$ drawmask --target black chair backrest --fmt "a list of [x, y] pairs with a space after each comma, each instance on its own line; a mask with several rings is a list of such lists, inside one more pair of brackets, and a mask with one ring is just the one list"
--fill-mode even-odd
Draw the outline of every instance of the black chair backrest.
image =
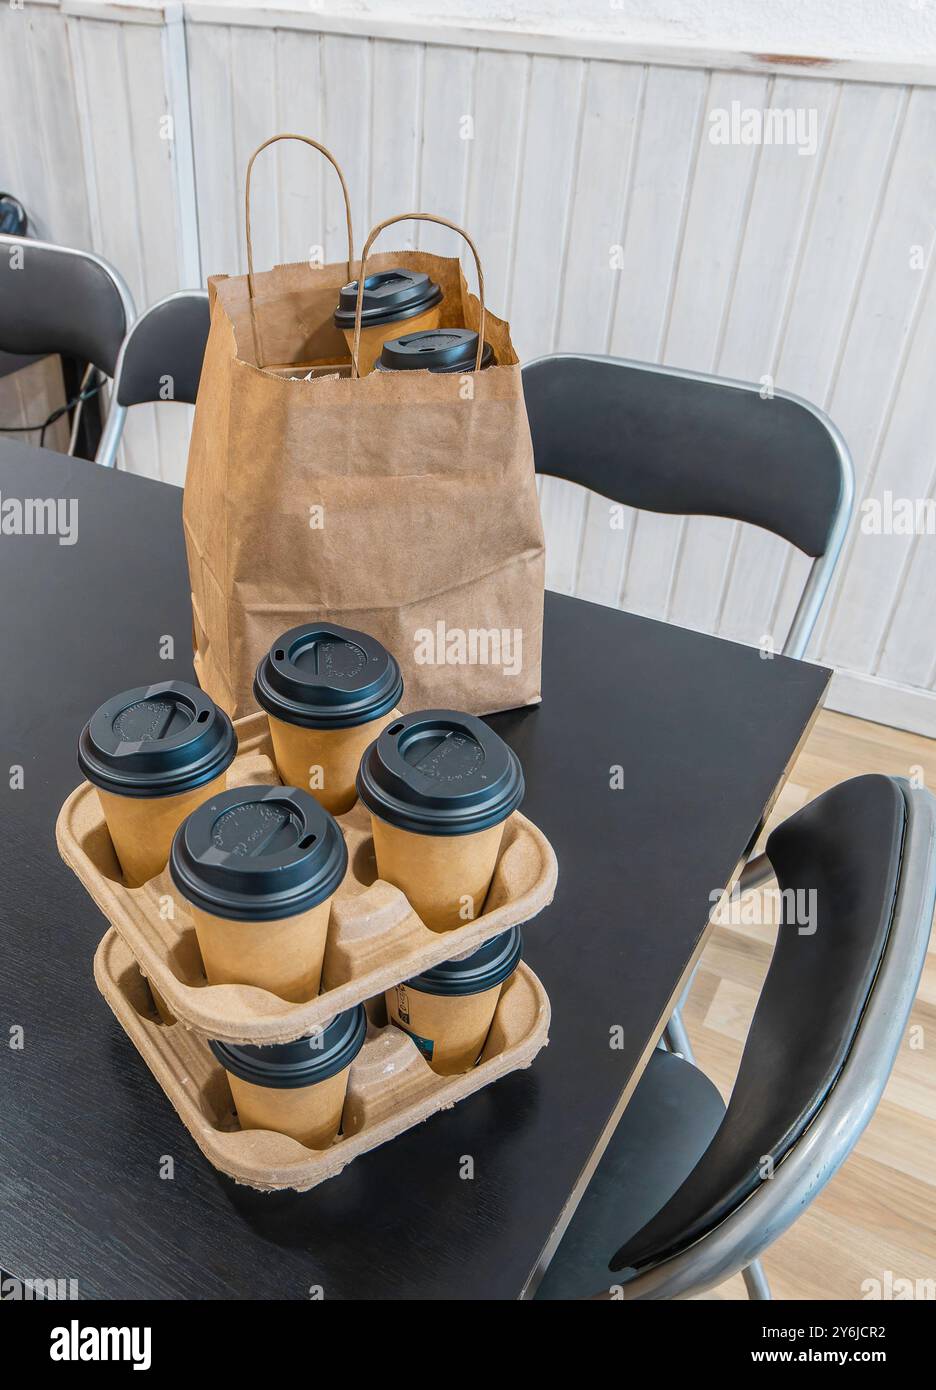
[[640, 509], [673, 514], [721, 516], [758, 525], [786, 539], [809, 556], [824, 554], [842, 491], [841, 463], [835, 441], [823, 419], [804, 403], [778, 393], [764, 399], [757, 388], [616, 359], [561, 355], [532, 361], [522, 369], [536, 471], [570, 480], [614, 501]]
[[114, 373], [118, 356], [133, 310], [112, 272], [102, 261], [84, 252], [5, 235], [0, 238], [0, 349], [10, 353], [29, 355], [64, 353], [93, 364], [111, 378]]
[[[783, 892], [781, 922], [776, 947], [747, 1038], [728, 1108], [714, 1139], [688, 1178], [656, 1216], [617, 1252], [610, 1269], [645, 1268], [686, 1249], [731, 1214], [755, 1191], [767, 1172], [765, 1158], [776, 1167], [800, 1139], [824, 1103], [843, 1068], [871, 992], [887, 941], [896, 902], [907, 813], [900, 785], [886, 776], [866, 775], [842, 783], [809, 804], [776, 829], [768, 839], [767, 852]], [[805, 923], [812, 904], [814, 921]]]
[[205, 292], [182, 292], [158, 303], [139, 317], [133, 327], [124, 349], [118, 375], [117, 390], [118, 405], [127, 406], [170, 399], [195, 404], [210, 322], [208, 299]]

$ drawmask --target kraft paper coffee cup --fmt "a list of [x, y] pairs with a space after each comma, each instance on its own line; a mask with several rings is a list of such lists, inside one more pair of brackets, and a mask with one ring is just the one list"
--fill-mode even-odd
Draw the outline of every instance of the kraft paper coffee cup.
[[332, 814], [340, 815], [349, 810], [357, 799], [355, 780], [363, 751], [384, 727], [398, 717], [404, 683], [396, 660], [377, 640], [363, 633], [324, 621], [296, 627], [282, 635], [258, 664], [253, 687], [257, 703], [267, 712], [278, 772], [285, 783], [306, 789]]
[[[405, 335], [385, 342], [375, 366], [376, 371], [428, 370], [435, 373], [469, 373], [475, 370], [478, 334], [473, 330], [446, 327], [428, 331], [408, 331]], [[485, 341], [482, 353], [481, 370], [496, 365], [496, 357], [490, 344]]]
[[259, 1046], [210, 1041], [210, 1049], [226, 1071], [241, 1128], [270, 1130], [288, 1135], [311, 1149], [325, 1149], [333, 1142], [340, 1128], [350, 1068], [366, 1038], [366, 1014], [362, 1004], [339, 1014], [312, 1035], [286, 1044]]
[[237, 739], [230, 719], [199, 688], [181, 681], [167, 681], [122, 692], [100, 706], [79, 736], [78, 761], [82, 773], [96, 788], [124, 878], [129, 887], [138, 887], [165, 869], [175, 831], [186, 816], [206, 799], [224, 790], [227, 771], [237, 752]]
[[[424, 273], [398, 268], [391, 268], [367, 276], [365, 280], [362, 310], [362, 325], [358, 358], [359, 373], [362, 377], [371, 371], [385, 341], [403, 332], [437, 328], [440, 320], [440, 306], [443, 296], [441, 288]], [[353, 345], [358, 283], [353, 281], [341, 289], [334, 319], [335, 325], [343, 331], [350, 351]]]
[[493, 938], [478, 949], [433, 967], [422, 974], [384, 992], [388, 1018], [410, 1036], [433, 1070], [442, 1075], [453, 1075], [470, 1069], [477, 1064], [489, 1031], [504, 982], [513, 974], [521, 957], [522, 941], [519, 929], [515, 927]]
[[182, 824], [173, 842], [169, 865], [172, 881], [189, 904], [208, 983], [255, 985], [291, 1002], [304, 1002], [318, 995], [328, 930], [331, 898], [345, 875], [348, 859], [344, 838], [334, 819], [307, 793], [297, 788], [254, 785], [233, 789], [205, 803]]
[[436, 931], [452, 930], [480, 915], [498, 857], [506, 818], [519, 806], [524, 793], [523, 773], [516, 755], [485, 723], [473, 716], [449, 710], [429, 710], [408, 714], [388, 725], [364, 753], [357, 781], [359, 796], [370, 812], [379, 877], [400, 888], [427, 927]]

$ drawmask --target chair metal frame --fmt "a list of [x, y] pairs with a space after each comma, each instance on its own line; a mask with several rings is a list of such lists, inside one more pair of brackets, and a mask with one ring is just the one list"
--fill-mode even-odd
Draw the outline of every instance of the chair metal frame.
[[182, 299], [208, 299], [208, 290], [194, 289], [184, 289], [169, 294], [146, 309], [136, 318], [129, 328], [120, 349], [115, 369], [113, 384], [113, 403], [122, 413], [112, 426], [110, 413], [96, 453], [96, 462], [105, 467], [114, 468], [127, 412], [129, 406], [117, 406], [125, 357], [134, 335], [147, 318], [170, 302]]
[[[936, 799], [929, 791], [911, 787], [905, 778], [894, 778], [904, 797], [907, 815], [897, 891], [888, 935], [874, 982], [842, 1071], [818, 1113], [776, 1169], [772, 1178], [764, 1181], [726, 1219], [686, 1249], [622, 1282], [610, 1281], [609, 1289], [593, 1295], [601, 1300], [687, 1299], [748, 1268], [789, 1228], [845, 1161], [876, 1110], [901, 1044], [926, 956], [936, 902]], [[756, 1277], [745, 1281], [756, 1298]]]
[[[773, 396], [790, 402], [807, 411], [818, 421], [829, 437], [839, 465], [840, 491], [837, 507], [824, 552], [813, 561], [781, 653], [795, 659], [803, 659], [845, 541], [854, 503], [854, 470], [849, 449], [839, 429], [825, 413], [810, 402], [792, 393], [775, 388]], [[541, 356], [523, 364], [522, 373], [546, 362], [562, 360], [582, 360], [614, 365], [631, 370], [736, 389], [760, 396], [760, 388], [750, 382], [677, 368], [598, 354], [566, 352]], [[700, 512], [691, 515], [714, 515]]]
[[[136, 309], [130, 290], [120, 272], [103, 258], [92, 252], [26, 237], [0, 233], [0, 246], [22, 246], [27, 249], [36, 249], [61, 255], [77, 257], [97, 265], [113, 283], [122, 304], [125, 322], [124, 341], [131, 331], [136, 320]], [[97, 462], [102, 462], [102, 447], [106, 436], [112, 438], [114, 442], [108, 446], [112, 453], [112, 462], [106, 465], [113, 467], [126, 415], [126, 407], [118, 406], [115, 389], [117, 366], [115, 366], [115, 374], [104, 428], [95, 457]]]
[[[782, 656], [803, 660], [843, 548], [853, 510], [855, 486], [853, 465], [847, 444], [834, 422], [812, 403], [792, 393], [775, 389], [772, 396], [788, 401], [809, 412], [826, 432], [839, 467], [839, 498], [823, 554], [814, 558], [781, 651]], [[590, 361], [658, 375], [740, 390], [760, 396], [760, 388], [752, 383], [683, 369], [597, 354], [581, 353], [559, 353], [541, 356], [523, 365], [524, 371], [547, 362], [562, 360]], [[684, 989], [664, 1032], [667, 1046], [691, 1062], [694, 1056], [680, 1012], [692, 986], [692, 976]], [[744, 866], [739, 883], [740, 891], [747, 892], [763, 885], [773, 875], [768, 861], [762, 853]], [[704, 511], [685, 515], [713, 515]]]

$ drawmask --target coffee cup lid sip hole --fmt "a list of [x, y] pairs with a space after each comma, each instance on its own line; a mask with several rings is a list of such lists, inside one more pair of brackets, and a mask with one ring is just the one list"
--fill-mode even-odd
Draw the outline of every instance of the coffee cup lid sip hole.
[[[398, 267], [394, 267], [365, 276], [361, 323], [364, 328], [411, 318], [433, 307], [443, 299], [441, 287], [431, 280], [427, 274]], [[358, 289], [358, 281], [352, 281], [339, 291], [339, 302], [334, 317], [335, 327], [347, 330], [354, 330]]]
[[[407, 370], [428, 370], [435, 373], [466, 373], [475, 370], [478, 334], [472, 329], [446, 327], [407, 334], [384, 343], [375, 369], [383, 372]], [[485, 341], [480, 365], [482, 370], [497, 364], [491, 344]]]
[[392, 825], [416, 833], [434, 835], [456, 835], [473, 833], [499, 824], [522, 802], [525, 781], [519, 761], [513, 750], [478, 717], [450, 710], [428, 710], [409, 713], [386, 727], [364, 752], [357, 778], [358, 797], [373, 814]]
[[312, 728], [341, 728], [366, 723], [387, 713], [398, 705], [404, 689], [399, 664], [379, 641], [361, 632], [324, 621], [298, 626], [281, 635], [258, 664], [254, 682], [254, 696], [261, 707], [284, 722]]
[[342, 831], [328, 812], [308, 792], [292, 787], [250, 785], [226, 791], [199, 806], [180, 826], [174, 838], [169, 863], [171, 879], [188, 902], [216, 917], [253, 922], [279, 920], [308, 910], [329, 898], [344, 878], [349, 858]]
[[121, 692], [100, 706], [79, 735], [78, 764], [86, 779], [104, 791], [132, 797], [154, 797], [193, 790], [223, 773], [233, 760], [237, 749], [236, 735], [229, 718], [200, 688], [182, 681], [166, 681]]

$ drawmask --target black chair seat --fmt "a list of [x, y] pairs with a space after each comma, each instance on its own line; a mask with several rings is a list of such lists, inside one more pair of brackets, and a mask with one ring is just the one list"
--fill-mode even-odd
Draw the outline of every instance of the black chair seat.
[[679, 1188], [710, 1143], [724, 1116], [725, 1106], [715, 1086], [702, 1072], [675, 1054], [655, 1050], [550, 1265], [535, 1295], [536, 1299], [585, 1299], [618, 1282], [609, 1270], [608, 1261], [621, 1244], [642, 1229]]

